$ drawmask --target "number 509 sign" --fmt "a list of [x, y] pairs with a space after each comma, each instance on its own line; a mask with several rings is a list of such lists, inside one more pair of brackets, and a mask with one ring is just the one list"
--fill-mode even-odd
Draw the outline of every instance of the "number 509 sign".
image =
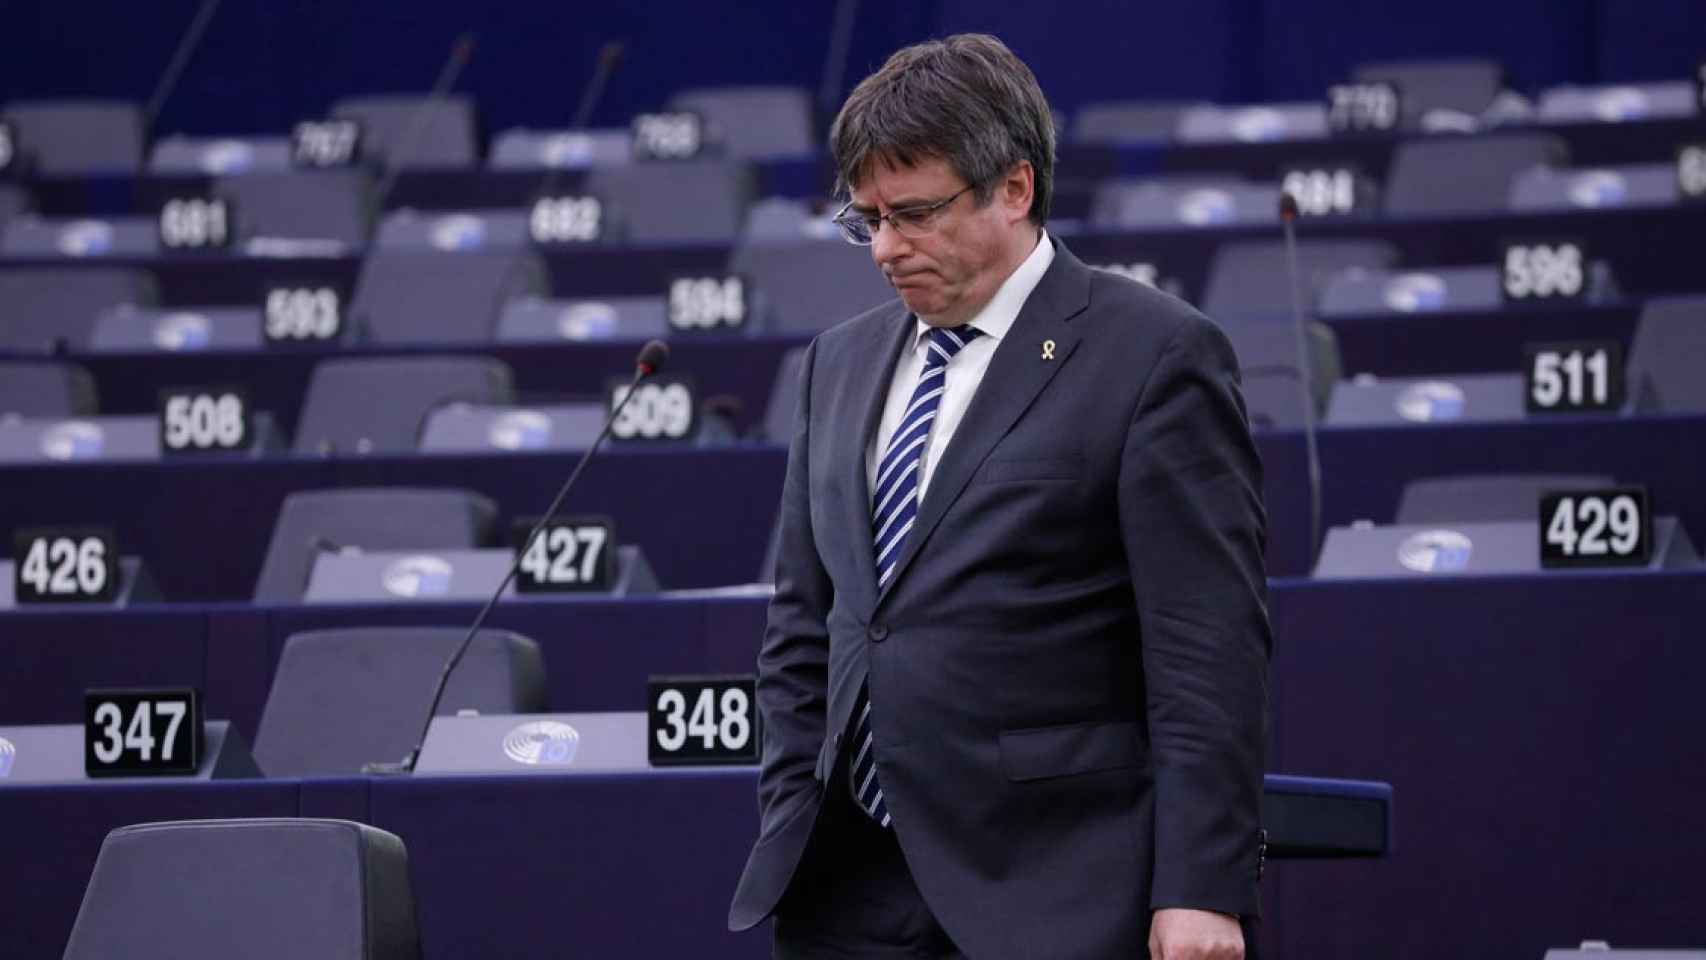
[[648, 762], [654, 766], [730, 764], [752, 764], [758, 762], [760, 735], [755, 695], [755, 678], [750, 675], [727, 676], [688, 676], [654, 677], [648, 681]]

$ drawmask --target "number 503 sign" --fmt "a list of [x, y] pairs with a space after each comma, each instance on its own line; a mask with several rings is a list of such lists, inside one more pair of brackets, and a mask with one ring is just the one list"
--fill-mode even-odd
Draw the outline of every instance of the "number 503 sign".
[[761, 733], [756, 706], [756, 679], [751, 675], [677, 676], [653, 677], [648, 681], [648, 762], [653, 766], [692, 765], [750, 765], [759, 761]]

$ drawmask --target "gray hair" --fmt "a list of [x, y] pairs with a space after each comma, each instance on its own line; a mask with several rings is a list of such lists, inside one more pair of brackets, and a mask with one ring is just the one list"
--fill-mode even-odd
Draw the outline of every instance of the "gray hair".
[[837, 193], [851, 190], [859, 184], [875, 160], [909, 167], [924, 159], [943, 158], [973, 189], [979, 205], [988, 203], [997, 180], [1023, 159], [1034, 169], [1034, 195], [1028, 219], [1041, 226], [1050, 211], [1056, 138], [1051, 110], [1031, 70], [997, 38], [984, 34], [960, 34], [903, 48], [853, 90], [836, 118], [830, 132], [830, 148], [837, 170]]

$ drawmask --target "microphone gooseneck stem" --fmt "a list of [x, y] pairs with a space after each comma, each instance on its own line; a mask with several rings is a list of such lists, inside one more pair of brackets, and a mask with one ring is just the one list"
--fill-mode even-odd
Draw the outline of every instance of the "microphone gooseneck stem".
[[1313, 366], [1311, 362], [1303, 303], [1302, 284], [1295, 231], [1296, 207], [1282, 204], [1281, 214], [1288, 265], [1288, 272], [1299, 369], [1310, 499], [1310, 533], [1309, 548], [1310, 564], [1313, 568], [1320, 545], [1322, 517], [1322, 475], [1317, 438]]

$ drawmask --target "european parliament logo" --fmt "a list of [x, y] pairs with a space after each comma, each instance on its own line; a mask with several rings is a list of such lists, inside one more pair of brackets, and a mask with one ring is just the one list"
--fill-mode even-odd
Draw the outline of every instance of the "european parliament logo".
[[1438, 529], [1420, 532], [1404, 540], [1398, 548], [1397, 560], [1406, 569], [1425, 574], [1461, 572], [1467, 568], [1473, 551], [1473, 544], [1469, 537], [1453, 530]]
[[1421, 423], [1458, 420], [1462, 415], [1467, 401], [1462, 389], [1454, 384], [1444, 381], [1422, 381], [1402, 391], [1395, 400], [1395, 411], [1405, 420]]
[[1230, 223], [1236, 214], [1235, 202], [1227, 191], [1214, 188], [1199, 188], [1185, 193], [1178, 202], [1176, 211], [1179, 221], [1194, 226]]
[[410, 598], [441, 596], [448, 592], [454, 569], [449, 562], [437, 556], [421, 554], [402, 558], [388, 566], [381, 577], [385, 590], [395, 596]]
[[480, 248], [485, 242], [485, 222], [478, 217], [466, 214], [451, 214], [437, 219], [431, 228], [430, 241], [435, 248], [448, 251], [471, 250]]
[[610, 304], [600, 301], [587, 301], [567, 307], [558, 315], [557, 332], [566, 340], [581, 340], [610, 337], [614, 335], [618, 317], [616, 311]]
[[68, 256], [88, 256], [109, 253], [113, 245], [114, 230], [110, 224], [99, 220], [77, 220], [65, 226], [57, 236], [57, 245], [61, 253]]
[[525, 765], [567, 765], [573, 763], [581, 735], [571, 725], [557, 721], [543, 720], [521, 724], [507, 734], [503, 742], [505, 754], [514, 762]]
[[1596, 208], [1622, 206], [1626, 201], [1628, 192], [1628, 182], [1620, 173], [1608, 170], [1591, 170], [1576, 175], [1570, 183], [1569, 194], [1571, 201], [1577, 207]]
[[100, 426], [89, 421], [71, 420], [56, 424], [43, 432], [40, 442], [40, 451], [50, 459], [63, 461], [87, 459], [99, 456], [104, 447], [104, 432]]
[[544, 448], [550, 440], [552, 433], [552, 425], [548, 416], [538, 411], [524, 409], [506, 412], [494, 419], [489, 426], [487, 439], [491, 446], [505, 450], [531, 450]]
[[0, 779], [4, 779], [10, 776], [16, 756], [16, 749], [13, 743], [4, 737], [0, 737]]
[[1446, 295], [1446, 285], [1440, 277], [1434, 274], [1422, 272], [1410, 272], [1391, 278], [1384, 290], [1384, 301], [1391, 310], [1405, 313], [1437, 311], [1443, 307]]
[[241, 173], [251, 168], [254, 162], [254, 149], [248, 144], [239, 140], [220, 140], [211, 144], [204, 150], [199, 159], [202, 170], [207, 173], [217, 175]]
[[157, 348], [170, 352], [202, 350], [209, 345], [211, 338], [211, 322], [205, 315], [191, 312], [173, 312], [162, 316], [157, 323], [152, 334], [152, 341]]

